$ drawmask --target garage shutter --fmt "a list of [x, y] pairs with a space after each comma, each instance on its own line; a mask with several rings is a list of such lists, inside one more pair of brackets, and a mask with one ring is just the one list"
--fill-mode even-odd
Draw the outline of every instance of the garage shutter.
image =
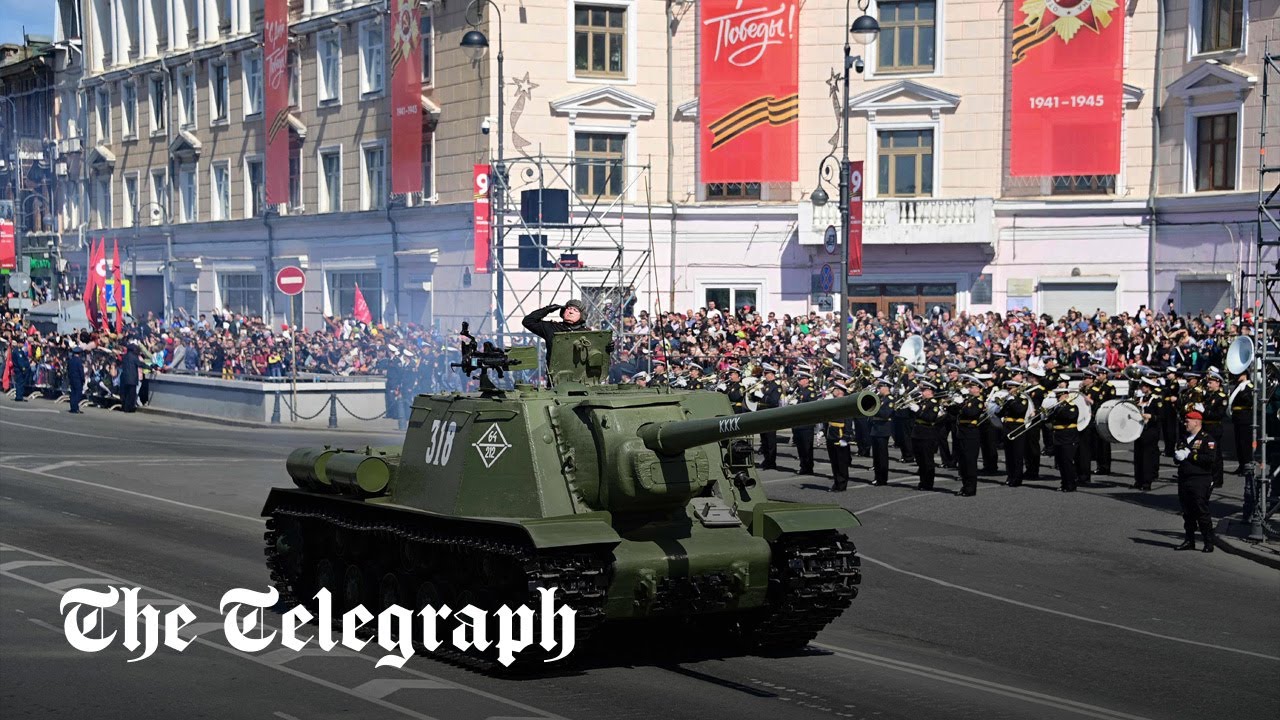
[[1078, 283], [1062, 283], [1040, 282], [1040, 312], [1058, 318], [1064, 315], [1073, 307], [1085, 315], [1090, 317], [1098, 308], [1110, 314], [1116, 313], [1116, 282]]
[[1218, 313], [1230, 306], [1232, 297], [1232, 291], [1231, 284], [1224, 280], [1216, 280], [1198, 281], [1180, 281], [1179, 286], [1179, 311], [1185, 314], [1211, 313]]

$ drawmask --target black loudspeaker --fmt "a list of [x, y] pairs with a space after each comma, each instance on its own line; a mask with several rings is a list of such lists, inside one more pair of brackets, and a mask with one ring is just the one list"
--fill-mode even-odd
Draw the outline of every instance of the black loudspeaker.
[[567, 189], [535, 189], [522, 191], [521, 196], [521, 216], [525, 224], [530, 226], [568, 224], [569, 220], [569, 194]]
[[551, 260], [546, 250], [547, 239], [546, 235], [519, 235], [518, 264], [519, 269], [542, 269], [554, 267], [554, 263]]

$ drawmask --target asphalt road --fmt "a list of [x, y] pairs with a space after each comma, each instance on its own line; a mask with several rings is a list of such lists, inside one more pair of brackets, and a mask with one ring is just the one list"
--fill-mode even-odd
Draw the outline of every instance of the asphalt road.
[[[282, 466], [290, 448], [332, 441], [395, 442], [394, 436], [225, 427], [152, 416], [93, 411], [77, 419], [39, 400], [21, 406], [0, 398], [0, 691], [5, 718], [92, 717], [104, 719], [166, 716], [311, 720], [357, 714], [363, 718], [717, 718], [721, 717], [927, 719], [983, 718], [1274, 718], [1280, 702], [1280, 573], [1224, 553], [1173, 553], [1182, 532], [1174, 486], [1165, 482], [1146, 495], [1127, 490], [1128, 478], [1112, 477], [1073, 495], [1050, 492], [1057, 482], [1045, 481], [1016, 489], [983, 482], [975, 499], [912, 491], [912, 468], [894, 464], [889, 488], [855, 484], [843, 495], [828, 494], [829, 479], [766, 472], [771, 497], [839, 502], [858, 513], [864, 525], [851, 533], [865, 559], [862, 592], [852, 607], [803, 654], [781, 658], [712, 656], [682, 639], [617, 636], [556, 676], [517, 680], [487, 677], [427, 658], [415, 658], [402, 670], [373, 667], [373, 654], [244, 654], [227, 647], [213, 624], [183, 654], [162, 648], [142, 662], [117, 642], [99, 654], [80, 653], [65, 641], [58, 599], [70, 587], [139, 586], [150, 603], [187, 604], [203, 623], [219, 622], [218, 599], [231, 587], [266, 589], [259, 510], [268, 487], [289, 484]], [[1240, 480], [1231, 477], [1213, 504], [1220, 516], [1239, 506]], [[1131, 471], [1127, 452], [1120, 452], [1114, 470]], [[945, 474], [938, 487], [955, 490], [959, 484]]]

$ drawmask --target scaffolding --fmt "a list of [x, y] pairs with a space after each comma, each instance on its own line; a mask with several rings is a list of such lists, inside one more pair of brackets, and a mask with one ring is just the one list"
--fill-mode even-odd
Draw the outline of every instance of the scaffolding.
[[1267, 266], [1278, 254], [1275, 248], [1280, 246], [1280, 165], [1266, 155], [1269, 124], [1280, 109], [1271, 107], [1273, 83], [1280, 82], [1280, 54], [1271, 54], [1269, 41], [1264, 45], [1261, 102], [1257, 196], [1256, 246], [1253, 279], [1255, 322], [1254, 353], [1251, 376], [1254, 386], [1253, 421], [1254, 461], [1247, 470], [1243, 516], [1251, 524], [1250, 540], [1277, 539], [1277, 532], [1268, 522], [1278, 509], [1270, 501], [1276, 468], [1280, 466], [1280, 437], [1271, 436], [1280, 426], [1280, 342], [1280, 259]]
[[494, 179], [504, 184], [501, 228], [496, 228], [498, 252], [493, 263], [509, 278], [526, 277], [519, 287], [512, 281], [505, 290], [508, 299], [514, 297], [514, 306], [504, 305], [506, 331], [512, 331], [512, 321], [544, 305], [577, 297], [586, 305], [585, 319], [592, 327], [623, 332], [625, 317], [643, 289], [651, 298], [657, 296], [651, 197], [651, 165], [626, 164], [609, 157], [594, 157], [588, 151], [574, 158], [526, 154], [507, 161], [505, 177]]

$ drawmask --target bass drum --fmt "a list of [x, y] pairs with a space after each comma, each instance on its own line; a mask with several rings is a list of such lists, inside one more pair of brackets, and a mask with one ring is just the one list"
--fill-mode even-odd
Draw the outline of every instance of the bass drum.
[[1122, 399], [1112, 399], [1103, 403], [1097, 411], [1097, 429], [1100, 436], [1109, 443], [1133, 443], [1141, 436], [1144, 425], [1141, 410], [1132, 402]]

